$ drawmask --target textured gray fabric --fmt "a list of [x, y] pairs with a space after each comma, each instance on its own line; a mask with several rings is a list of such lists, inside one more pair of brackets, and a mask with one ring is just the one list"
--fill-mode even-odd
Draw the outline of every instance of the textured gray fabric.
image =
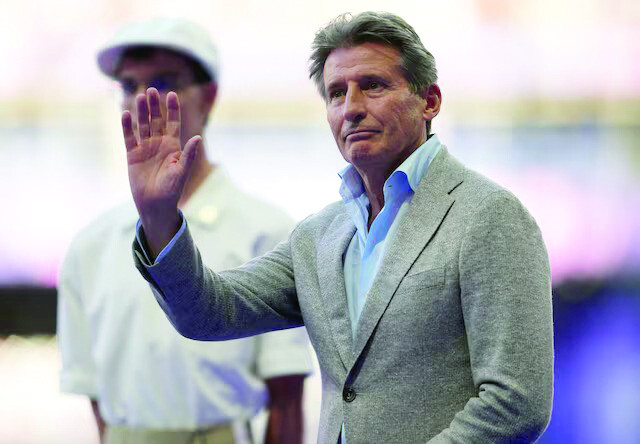
[[[204, 267], [187, 231], [162, 262], [151, 267], [141, 261], [140, 246], [133, 242], [137, 267], [155, 288], [157, 299], [178, 331], [192, 339], [221, 340], [305, 324], [321, 367], [323, 394], [318, 442], [336, 444], [342, 421], [346, 422], [348, 443], [506, 443], [535, 441], [548, 423], [552, 404], [553, 356], [550, 275], [547, 254], [536, 223], [512, 194], [464, 167], [443, 149], [432, 163], [398, 229], [397, 238], [389, 246], [365, 304], [356, 336], [353, 341], [347, 308], [342, 265], [343, 255], [355, 230], [340, 201], [301, 222], [286, 241], [271, 252], [239, 268], [215, 274]], [[347, 403], [342, 392], [350, 387], [356, 396]]]

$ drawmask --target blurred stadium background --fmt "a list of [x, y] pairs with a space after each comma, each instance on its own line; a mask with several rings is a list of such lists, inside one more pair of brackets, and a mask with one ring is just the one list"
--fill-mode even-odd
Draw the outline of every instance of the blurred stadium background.
[[[337, 172], [343, 165], [325, 120], [323, 105], [307, 75], [307, 58], [314, 31], [342, 11], [387, 10], [401, 15], [413, 25], [437, 60], [444, 108], [432, 127], [451, 152], [473, 167], [514, 191], [538, 220], [549, 250], [553, 271], [556, 357], [555, 401], [552, 419], [542, 443], [640, 443], [640, 74], [640, 3], [636, 0], [431, 0], [294, 2], [282, 0], [190, 1], [25, 0], [3, 3], [0, 19], [0, 200], [3, 209], [0, 224], [0, 443], [97, 443], [97, 436], [87, 400], [58, 392], [58, 359], [55, 338], [55, 287], [58, 268], [72, 235], [101, 212], [130, 196], [119, 126], [119, 100], [116, 88], [96, 71], [95, 52], [120, 23], [152, 15], [184, 16], [205, 25], [218, 44], [222, 65], [219, 94], [207, 137], [210, 158], [220, 162], [245, 189], [282, 206], [298, 220], [338, 198]], [[309, 379], [305, 404], [307, 411], [307, 443], [315, 442], [320, 395], [318, 374]]]

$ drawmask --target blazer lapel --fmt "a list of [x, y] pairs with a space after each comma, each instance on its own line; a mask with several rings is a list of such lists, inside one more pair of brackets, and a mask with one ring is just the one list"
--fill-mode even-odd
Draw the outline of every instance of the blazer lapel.
[[324, 310], [326, 311], [335, 345], [346, 369], [353, 363], [352, 347], [352, 336], [351, 323], [348, 312], [344, 279], [343, 256], [355, 232], [355, 227], [351, 220], [345, 212], [334, 219], [318, 246], [317, 259], [318, 275]]
[[399, 285], [411, 266], [427, 245], [448, 213], [455, 200], [449, 193], [463, 181], [463, 167], [449, 155], [444, 146], [431, 164], [426, 175], [422, 180], [405, 215], [399, 223], [396, 237], [387, 247], [379, 270], [375, 278], [363, 309], [356, 335], [353, 352], [356, 358], [361, 354], [381, 317]]

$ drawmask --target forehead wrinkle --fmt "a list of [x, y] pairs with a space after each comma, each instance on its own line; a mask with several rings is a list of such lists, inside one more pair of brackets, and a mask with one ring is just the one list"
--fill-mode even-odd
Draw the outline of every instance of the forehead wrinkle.
[[[325, 66], [323, 71], [326, 88], [333, 86], [340, 79], [349, 78], [352, 70], [357, 69], [355, 78], [376, 77], [389, 78], [393, 79], [393, 75], [397, 75], [404, 79], [402, 63], [401, 57], [397, 50], [389, 46], [373, 43], [366, 43], [364, 44], [346, 48], [338, 48], [332, 51], [325, 62]], [[340, 60], [338, 65], [335, 58], [349, 51], [349, 56], [347, 60]], [[327, 75], [329, 68], [333, 68], [331, 74]], [[368, 53], [364, 53], [360, 48], [366, 49]], [[376, 53], [373, 57], [369, 51]]]

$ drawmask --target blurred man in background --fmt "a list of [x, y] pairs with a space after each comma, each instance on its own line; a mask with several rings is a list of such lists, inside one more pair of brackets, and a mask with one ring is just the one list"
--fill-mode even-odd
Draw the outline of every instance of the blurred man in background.
[[[109, 443], [230, 443], [251, 440], [249, 420], [265, 406], [269, 411], [265, 443], [297, 443], [302, 441], [302, 397], [304, 376], [312, 370], [306, 332], [300, 328], [227, 342], [207, 343], [186, 339], [176, 332], [150, 293], [149, 286], [134, 269], [130, 251], [131, 239], [135, 233], [137, 214], [132, 201], [110, 211], [88, 226], [74, 239], [62, 267], [59, 284], [58, 337], [62, 358], [61, 385], [63, 391], [84, 394], [90, 397], [102, 441]], [[182, 105], [180, 140], [184, 143], [193, 136], [204, 132], [217, 92], [217, 58], [215, 48], [204, 30], [186, 20], [154, 19], [124, 26], [98, 54], [98, 65], [103, 73], [119, 82], [123, 95], [122, 109], [133, 109], [135, 95], [153, 86], [163, 98], [170, 91], [177, 91]], [[203, 149], [196, 158], [179, 205], [193, 223], [192, 230], [207, 263], [217, 269], [237, 266], [271, 248], [286, 235], [293, 222], [283, 212], [239, 191], [219, 168], [209, 162]]]

